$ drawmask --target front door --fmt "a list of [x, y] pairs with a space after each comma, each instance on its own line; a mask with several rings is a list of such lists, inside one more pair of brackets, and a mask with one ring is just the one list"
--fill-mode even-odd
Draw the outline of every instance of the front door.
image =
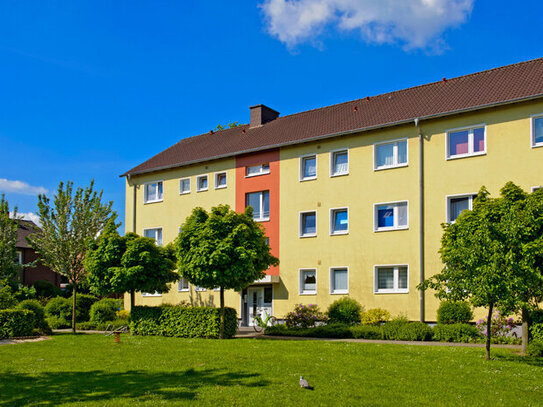
[[254, 320], [255, 316], [259, 316], [264, 317], [264, 314], [272, 315], [272, 310], [271, 295], [267, 292], [265, 293], [266, 288], [271, 291], [271, 287], [248, 287], [247, 290], [247, 298], [248, 326], [254, 326], [255, 322]]

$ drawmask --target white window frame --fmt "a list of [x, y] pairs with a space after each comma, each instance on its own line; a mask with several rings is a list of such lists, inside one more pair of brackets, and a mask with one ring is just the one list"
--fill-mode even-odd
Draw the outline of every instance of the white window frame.
[[145, 297], [161, 297], [162, 295], [162, 294], [157, 292], [151, 293], [146, 293], [142, 292], [142, 296]]
[[[349, 175], [350, 168], [349, 164], [350, 162], [350, 158], [349, 149], [347, 148], [343, 148], [339, 149], [331, 150], [330, 153], [329, 157], [330, 163], [330, 177], [336, 177]], [[335, 155], [342, 152], [346, 152], [347, 154], [347, 170], [346, 172], [338, 173], [334, 173], [334, 159]]]
[[[190, 284], [186, 278], [182, 277], [181, 278], [178, 282], [178, 292], [189, 292], [190, 290]], [[187, 288], [181, 288], [180, 289], [179, 284], [183, 279], [187, 281]]]
[[[163, 201], [164, 193], [164, 181], [162, 180], [158, 180], [156, 181], [148, 182], [143, 184], [143, 200], [144, 204], [147, 204], [161, 202]], [[152, 199], [150, 200], [148, 199], [147, 190], [148, 185], [157, 184], [157, 194], [158, 192], [158, 184], [161, 183], [162, 185], [162, 198], [156, 199]]]
[[543, 113], [540, 114], [530, 115], [530, 124], [531, 122], [530, 129], [530, 144], [532, 148], [543, 147], [543, 142], [536, 143], [535, 140], [535, 128], [534, 124], [536, 119], [543, 119]]
[[[215, 189], [222, 189], [227, 188], [227, 173], [226, 171], [222, 171], [220, 172], [216, 172], [214, 175], [214, 185]], [[223, 185], [218, 185], [218, 178], [220, 175], [224, 175], [225, 177], [226, 183]]]
[[[310, 153], [312, 154], [307, 154], [299, 156], [299, 180], [300, 182], [313, 180], [317, 179], [318, 171], [317, 154], [315, 153]], [[305, 160], [314, 157], [315, 159], [315, 176], [308, 177], [304, 177], [304, 164]]]
[[161, 240], [160, 245], [157, 241], [155, 237], [155, 244], [159, 245], [157, 246], [162, 246], [164, 238], [164, 236], [163, 227], [161, 226], [157, 227], [145, 228], [143, 230], [143, 236], [146, 237], [145, 234], [146, 231], [151, 230], [161, 230]]
[[[485, 122], [480, 124], [472, 125], [459, 128], [450, 129], [446, 131], [446, 135], [445, 152], [446, 160], [450, 160], [462, 158], [475, 156], [486, 155], [487, 151], [487, 126]], [[468, 153], [454, 155], [450, 155], [449, 148], [449, 141], [450, 133], [468, 130]], [[474, 137], [473, 130], [481, 127], [483, 128], [484, 134], [484, 151], [474, 152]]]
[[[249, 165], [245, 167], [245, 178], [259, 176], [269, 174], [270, 172], [270, 163], [268, 162], [256, 165]], [[256, 167], [260, 167], [260, 168], [259, 172], [251, 174], [248, 174], [248, 168], [254, 168]], [[264, 165], [267, 165], [267, 169], [264, 168]]]
[[[317, 285], [318, 281], [317, 276], [317, 269], [315, 268], [300, 268], [299, 271], [299, 295], [316, 295], [317, 293]], [[302, 276], [304, 271], [314, 271], [315, 273], [315, 290], [313, 291], [306, 291], [302, 288], [304, 287], [303, 280]]]
[[450, 220], [450, 202], [452, 199], [463, 198], [470, 198], [469, 203], [469, 210], [473, 210], [473, 202], [478, 193], [475, 192], [473, 193], [467, 193], [448, 195], [446, 197], [446, 218], [445, 223], [455, 223], [456, 221], [457, 220], [451, 221]]
[[543, 185], [538, 185], [540, 186], [535, 186], [531, 187], [531, 192], [534, 192], [535, 190], [543, 188]]
[[[263, 202], [264, 202], [263, 198], [264, 192], [268, 192], [268, 196], [270, 196], [270, 190], [266, 190], [264, 191], [247, 192], [245, 195], [245, 199], [246, 207], [248, 206], [247, 203], [247, 195], [256, 193], [260, 194], [260, 204], [259, 202], [260, 207], [260, 211], [261, 217], [264, 213], [264, 209]], [[252, 219], [258, 222], [266, 222], [270, 220], [270, 218], [269, 214], [271, 211], [271, 200], [270, 198], [269, 206], [268, 217], [254, 218]]]
[[[409, 293], [409, 277], [410, 273], [408, 264], [382, 264], [378, 265], [374, 265], [374, 294], [404, 294]], [[394, 289], [378, 289], [378, 268], [394, 268]], [[407, 267], [407, 289], [399, 289], [399, 267]]]
[[[349, 267], [347, 266], [337, 266], [333, 267], [330, 267], [329, 270], [330, 283], [329, 290], [330, 295], [347, 294], [349, 293]], [[338, 270], [347, 270], [347, 290], [337, 290], [335, 289], [333, 284], [334, 278], [334, 272]]]
[[[317, 211], [315, 210], [310, 210], [308, 211], [300, 211], [299, 214], [299, 237], [302, 238], [316, 237], [317, 235]], [[307, 214], [310, 213], [314, 213], [315, 215], [315, 233], [313, 233], [303, 234], [303, 223], [302, 218], [303, 220], [303, 214]]]
[[[409, 229], [410, 218], [409, 217], [409, 200], [401, 200], [399, 201], [377, 203], [374, 204], [374, 232], [383, 232], [390, 231], [405, 230]], [[393, 212], [395, 226], [391, 227], [384, 227], [378, 228], [378, 207], [384, 205], [393, 205], [394, 207]], [[398, 205], [403, 203], [407, 203], [407, 223], [405, 226], [401, 226], [397, 225], [398, 219], [399, 219], [398, 214]]]
[[17, 250], [16, 252], [17, 258], [17, 264], [22, 265], [23, 265], [23, 252], [21, 250]]
[[195, 287], [195, 291], [198, 292], [206, 292], [207, 290], [208, 289], [201, 287], [197, 286], [193, 286]]
[[[373, 151], [374, 157], [374, 171], [386, 170], [387, 169], [396, 168], [407, 167], [409, 162], [408, 138], [402, 138], [393, 140], [374, 143], [374, 147]], [[378, 167], [377, 163], [378, 157], [377, 150], [379, 146], [388, 144], [393, 144], [393, 158], [394, 164], [390, 165], [386, 165]], [[398, 145], [401, 141], [406, 143], [406, 163], [398, 163], [399, 152]]]
[[[189, 177], [184, 177], [186, 178], [181, 178], [179, 181], [179, 193], [180, 195], [189, 194], [191, 191], [191, 178]], [[183, 181], [184, 181], [187, 180], [189, 181], [189, 187], [188, 191], [183, 191], [182, 188]]]
[[[209, 190], [209, 174], [203, 174], [196, 177], [196, 192], [204, 192]], [[200, 180], [205, 177], [207, 180], [207, 187], [205, 188], [200, 188]]]
[[[329, 224], [330, 222], [329, 231], [330, 235], [332, 236], [349, 234], [349, 226], [350, 222], [349, 207], [340, 207], [336, 208], [330, 208], [329, 213]], [[346, 210], [347, 212], [347, 230], [345, 231], [334, 231], [334, 214], [336, 211], [340, 211], [342, 210]]]

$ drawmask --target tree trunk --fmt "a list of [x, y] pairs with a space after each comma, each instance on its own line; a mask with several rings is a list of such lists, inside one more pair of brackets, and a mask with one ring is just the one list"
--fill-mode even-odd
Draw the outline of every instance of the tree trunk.
[[220, 314], [220, 339], [224, 339], [225, 318], [224, 297], [224, 289], [221, 285], [220, 290], [220, 305], [221, 309]]
[[76, 333], [76, 300], [77, 288], [76, 284], [73, 284], [73, 295], [72, 314], [72, 332], [75, 333]]
[[526, 308], [522, 308], [521, 312], [522, 324], [522, 355], [526, 355], [528, 343], [529, 343], [529, 313], [527, 309]]
[[131, 290], [130, 295], [130, 311], [131, 313], [135, 305], [135, 291], [133, 290]]
[[490, 360], [490, 350], [491, 342], [492, 330], [491, 332], [492, 324], [492, 320], [493, 304], [491, 303], [489, 307], [486, 331], [487, 329], [486, 344], [486, 351], [485, 360]]

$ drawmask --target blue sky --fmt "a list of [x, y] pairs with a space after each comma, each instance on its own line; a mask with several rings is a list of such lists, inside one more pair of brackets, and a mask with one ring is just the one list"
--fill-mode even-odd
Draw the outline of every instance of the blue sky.
[[11, 205], [17, 205], [22, 213], [36, 212], [37, 192], [52, 194], [61, 180], [72, 180], [78, 185], [87, 185], [92, 178], [124, 220], [124, 181], [118, 175], [185, 137], [209, 131], [220, 123], [249, 121], [249, 105], [264, 103], [284, 115], [513, 63], [543, 56], [543, 1], [528, 0], [518, 3], [502, 0], [361, 0], [159, 1], [112, 2], [108, 1], [6, 1], [0, 2], [0, 193], [5, 193]]

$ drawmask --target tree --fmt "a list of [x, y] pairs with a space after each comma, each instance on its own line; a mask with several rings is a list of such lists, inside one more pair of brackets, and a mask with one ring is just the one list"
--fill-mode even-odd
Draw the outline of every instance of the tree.
[[186, 220], [176, 242], [177, 265], [179, 273], [191, 283], [197, 286], [209, 289], [220, 287], [220, 305], [221, 309], [220, 326], [220, 337], [224, 339], [224, 289], [230, 289], [240, 291], [255, 281], [264, 277], [264, 272], [269, 266], [278, 264], [279, 260], [271, 255], [266, 239], [263, 227], [253, 220], [252, 208], [248, 207], [244, 213], [238, 213], [230, 209], [229, 205], [220, 205], [211, 209], [210, 213], [199, 207], [193, 209], [192, 213]]
[[220, 124], [219, 124], [216, 126], [215, 131], [218, 131], [223, 130], [227, 128], [232, 128], [241, 126], [242, 125], [238, 122], [232, 122], [227, 125], [228, 126], [224, 126]]
[[16, 249], [18, 226], [19, 219], [17, 215], [17, 208], [15, 207], [12, 214], [10, 216], [9, 205], [3, 193], [0, 197], [0, 280], [5, 279], [12, 281], [17, 278], [22, 267], [20, 264], [16, 263]]
[[[543, 252], [543, 194], [539, 192], [528, 195], [517, 186], [510, 182], [502, 188], [500, 198], [490, 198], [487, 189], [483, 186], [474, 201], [473, 211], [463, 211], [454, 223], [442, 225], [444, 230], [440, 252], [445, 267], [440, 274], [436, 274], [419, 285], [420, 289], [433, 288], [439, 299], [468, 300], [474, 307], [488, 307], [486, 349], [486, 359], [490, 359], [491, 327], [493, 309], [498, 308], [507, 313], [523, 310], [535, 305], [541, 299], [543, 284], [542, 268]], [[528, 314], [523, 312], [523, 325]]]
[[98, 192], [94, 191], [94, 180], [84, 189], [79, 187], [73, 195], [73, 182], [69, 181], [65, 184], [60, 182], [52, 203], [46, 195], [40, 194], [38, 198], [38, 205], [40, 221], [42, 225], [40, 232], [31, 235], [28, 240], [30, 244], [40, 256], [40, 262], [60, 274], [66, 276], [72, 286], [73, 294], [72, 317], [72, 329], [75, 333], [76, 299], [78, 285], [84, 281], [87, 273], [83, 265], [86, 249], [86, 243], [89, 238], [95, 238], [102, 230], [108, 222], [114, 222], [117, 215], [112, 209], [112, 202], [105, 204], [101, 203], [103, 191]]
[[89, 281], [92, 291], [98, 294], [121, 294], [130, 291], [131, 299], [131, 309], [135, 306], [135, 291], [164, 293], [169, 290], [168, 283], [179, 280], [179, 275], [174, 271], [175, 265], [172, 247], [164, 248], [156, 245], [153, 239], [139, 236], [133, 233], [129, 233], [122, 237], [118, 234], [114, 225], [110, 224], [98, 238], [89, 242], [87, 254], [85, 261], [85, 267], [89, 274]]

